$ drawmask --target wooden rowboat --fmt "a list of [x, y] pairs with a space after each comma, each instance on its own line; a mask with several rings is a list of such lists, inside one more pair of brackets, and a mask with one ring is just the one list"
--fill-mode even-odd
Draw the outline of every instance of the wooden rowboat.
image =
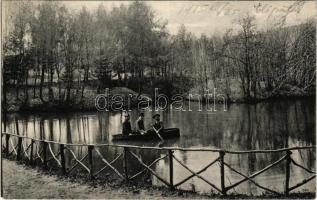
[[[142, 135], [139, 133], [134, 133], [130, 134], [127, 136], [120, 134], [113, 135], [112, 138], [113, 141], [128, 141], [147, 140], [160, 140], [160, 139], [156, 133], [152, 130], [148, 130], [146, 134]], [[164, 138], [163, 139], [177, 138], [180, 137], [180, 130], [177, 128], [167, 128], [169, 129], [164, 129], [160, 131], [160, 135]]]

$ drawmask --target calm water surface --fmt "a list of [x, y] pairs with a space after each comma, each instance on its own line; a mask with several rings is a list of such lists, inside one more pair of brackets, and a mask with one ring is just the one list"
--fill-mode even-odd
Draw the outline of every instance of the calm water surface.
[[[208, 112], [203, 107], [203, 111], [198, 111], [198, 103], [191, 103], [192, 112], [168, 111], [161, 112], [162, 119], [166, 127], [180, 127], [181, 138], [166, 141], [162, 146], [220, 148], [230, 150], [271, 149], [298, 146], [306, 146], [315, 145], [315, 100], [299, 99], [297, 100], [285, 100], [270, 102], [265, 102], [251, 105], [241, 104], [233, 104], [224, 112], [221, 104], [217, 106], [217, 111]], [[68, 114], [58, 113], [36, 114], [16, 114], [8, 115], [2, 120], [3, 130], [12, 133], [24, 135], [31, 137], [70, 143], [104, 143], [127, 144], [145, 146], [158, 146], [159, 142], [124, 142], [118, 143], [112, 142], [112, 135], [121, 132], [122, 112], [77, 112]], [[279, 159], [284, 154], [280, 153], [271, 153], [269, 154], [246, 154], [242, 155], [226, 154], [224, 160], [237, 170], [246, 174], [251, 174]], [[285, 180], [285, 161], [253, 179], [262, 185], [278, 191], [283, 191]], [[198, 171], [218, 157], [218, 153], [202, 152], [192, 152], [175, 151], [175, 156], [193, 170]], [[292, 158], [310, 169], [315, 169], [315, 151], [303, 150], [299, 151], [293, 151]], [[181, 188], [206, 193], [211, 192], [211, 187], [198, 178], [194, 178], [187, 181]], [[211, 182], [220, 188], [220, 169], [217, 163], [201, 174]], [[142, 157], [143, 161], [149, 164], [157, 158], [163, 156], [166, 152], [154, 150], [134, 150], [135, 153]], [[251, 194], [260, 194], [264, 191], [249, 182], [245, 182], [229, 192], [235, 192]], [[159, 175], [169, 181], [168, 159], [163, 159], [152, 167]], [[293, 186], [310, 174], [292, 165], [290, 185]], [[174, 184], [191, 175], [191, 173], [174, 161]], [[122, 152], [122, 148], [112, 148], [104, 147], [99, 149], [109, 162]], [[228, 186], [243, 177], [225, 167], [225, 181]], [[143, 169], [136, 160], [130, 157], [128, 165], [130, 176]], [[147, 173], [142, 178], [157, 186], [162, 184], [159, 180]], [[315, 180], [309, 183], [296, 191], [315, 191]], [[145, 112], [145, 126], [150, 128], [152, 112]], [[73, 148], [79, 158], [87, 153], [87, 148]], [[134, 109], [131, 113], [131, 121], [133, 122], [137, 119], [138, 111]], [[103, 164], [95, 157], [96, 169], [102, 168]], [[113, 164], [121, 170], [122, 160]], [[70, 165], [71, 157], [67, 155], [67, 164]], [[112, 171], [104, 171], [104, 176]], [[58, 147], [53, 147], [56, 152]]]

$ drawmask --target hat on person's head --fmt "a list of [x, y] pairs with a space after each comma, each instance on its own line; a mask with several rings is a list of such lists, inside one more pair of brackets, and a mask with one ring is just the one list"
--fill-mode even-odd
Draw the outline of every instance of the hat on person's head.
[[159, 114], [155, 114], [155, 116], [154, 114], [152, 118], [155, 119], [158, 117], [160, 117], [160, 115]]

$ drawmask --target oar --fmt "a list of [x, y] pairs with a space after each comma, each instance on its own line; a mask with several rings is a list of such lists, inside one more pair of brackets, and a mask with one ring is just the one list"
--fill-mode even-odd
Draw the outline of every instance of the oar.
[[155, 132], [161, 140], [162, 141], [164, 142], [164, 140], [160, 134], [159, 135], [159, 131], [163, 128], [161, 128], [158, 130], [157, 131], [153, 125], [153, 128]]

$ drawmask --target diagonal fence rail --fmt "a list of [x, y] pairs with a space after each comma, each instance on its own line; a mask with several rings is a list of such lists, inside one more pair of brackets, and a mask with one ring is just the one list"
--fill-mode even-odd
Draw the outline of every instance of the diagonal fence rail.
[[[107, 168], [111, 169], [120, 180], [131, 181], [143, 174], [148, 172], [169, 188], [174, 189], [179, 187], [189, 180], [195, 177], [201, 180], [223, 195], [243, 183], [248, 181], [257, 187], [270, 193], [277, 195], [288, 195], [291, 191], [304, 185], [316, 177], [316, 172], [298, 163], [291, 157], [292, 151], [299, 150], [315, 150], [315, 146], [295, 147], [271, 150], [261, 150], [239, 151], [205, 148], [190, 148], [168, 147], [145, 147], [129, 145], [103, 144], [69, 144], [52, 141], [36, 139], [25, 136], [7, 133], [2, 133], [1, 136], [6, 141], [2, 143], [2, 152], [5, 157], [12, 157], [19, 161], [23, 159], [33, 166], [36, 162], [42, 165], [44, 169], [47, 169], [49, 164], [55, 163], [64, 175], [72, 173], [74, 169], [80, 167], [88, 174], [91, 179], [94, 179], [102, 173]], [[245, 174], [236, 169], [225, 161], [225, 154], [259, 154], [261, 153], [282, 153], [284, 155], [272, 163], [250, 175]], [[254, 178], [285, 161], [285, 186], [283, 192], [275, 191], [256, 182]], [[197, 171], [195, 171], [189, 167], [174, 155], [174, 151], [196, 151], [201, 152], [205, 151], [219, 153], [219, 156]], [[131, 150], [133, 149], [146, 150], [157, 150], [164, 153], [153, 161], [148, 164], [139, 156]], [[200, 175], [205, 171], [217, 163], [220, 165], [219, 175], [220, 173], [220, 187], [215, 185], [217, 184]], [[311, 175], [290, 187], [290, 179], [291, 175], [290, 170], [291, 165], [299, 168], [305, 171]], [[151, 168], [160, 161], [165, 159], [168, 159], [169, 175], [169, 180], [166, 180]], [[175, 162], [192, 174], [177, 183], [174, 183], [174, 169], [173, 167]], [[118, 154], [111, 161], [104, 157], [100, 148], [105, 147], [112, 147], [123, 148], [123, 152]], [[225, 167], [244, 178], [236, 182], [226, 186], [225, 180]], [[143, 169], [138, 172], [133, 172], [133, 175], [129, 175], [128, 159], [135, 159]], [[81, 158], [77, 157], [71, 147], [81, 147], [85, 149], [85, 153]], [[99, 159], [104, 165], [97, 170], [95, 170], [94, 160]], [[66, 167], [66, 162], [65, 153], [71, 156], [68, 167]], [[53, 145], [58, 145], [57, 153], [54, 154]], [[16, 146], [12, 140], [13, 137], [17, 139]], [[121, 165], [120, 169], [114, 165], [116, 164]], [[122, 157], [122, 164], [118, 163]]]

